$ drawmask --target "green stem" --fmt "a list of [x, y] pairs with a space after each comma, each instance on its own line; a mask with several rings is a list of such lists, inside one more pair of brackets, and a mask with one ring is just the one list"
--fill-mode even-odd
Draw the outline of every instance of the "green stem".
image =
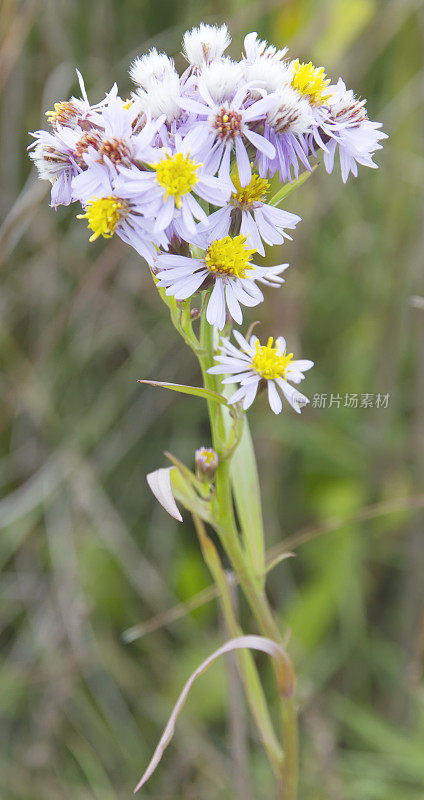
[[[226, 429], [223, 416], [225, 408], [218, 404], [208, 400], [208, 407], [211, 429], [213, 446], [219, 457], [219, 465], [217, 470], [215, 482], [216, 492], [216, 515], [218, 522], [218, 532], [228, 556], [234, 568], [254, 614], [263, 633], [281, 644], [281, 635], [273, 617], [264, 592], [259, 590], [243, 550], [236, 526], [231, 488], [230, 459], [225, 457], [226, 445]], [[208, 368], [213, 365], [213, 329], [202, 316], [200, 337], [201, 351], [198, 355], [205, 387], [217, 392], [220, 388], [216, 376], [208, 373]]]
[[[208, 406], [213, 446], [219, 457], [219, 464], [216, 475], [215, 486], [216, 490], [215, 507], [216, 528], [223, 546], [236, 573], [244, 593], [261, 631], [264, 635], [282, 644], [282, 637], [271, 610], [264, 590], [259, 587], [243, 549], [236, 525], [231, 487], [230, 460], [225, 455], [227, 448], [226, 442], [225, 407], [208, 400]], [[281, 775], [280, 790], [281, 800], [297, 800], [298, 746], [297, 717], [293, 698], [280, 698], [280, 714], [284, 748], [284, 758]], [[197, 354], [202, 372], [204, 386], [215, 391], [220, 391], [216, 376], [209, 374], [207, 370], [213, 363], [213, 329], [202, 314], [200, 336], [200, 348]]]
[[[259, 675], [252, 654], [247, 650], [236, 653], [240, 672], [248, 703], [269, 760], [276, 777], [280, 780], [283, 758], [282, 750], [277, 740], [269, 714]], [[207, 534], [204, 522], [194, 513], [193, 519], [204, 558], [218, 589], [224, 618], [230, 635], [235, 638], [244, 634], [238, 621], [228, 581], [215, 545]]]
[[298, 723], [297, 712], [294, 698], [290, 697], [281, 702], [280, 707], [280, 716], [282, 733], [284, 745], [284, 757], [282, 783], [282, 789], [281, 793], [284, 800], [296, 800], [297, 796], [298, 778], [298, 762], [299, 758], [298, 749]]

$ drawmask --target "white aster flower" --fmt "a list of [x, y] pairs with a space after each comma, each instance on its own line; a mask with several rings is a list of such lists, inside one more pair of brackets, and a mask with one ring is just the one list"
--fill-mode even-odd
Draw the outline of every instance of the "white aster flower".
[[260, 267], [250, 262], [255, 250], [246, 248], [245, 236], [239, 235], [233, 238], [229, 236], [211, 241], [203, 258], [192, 258], [170, 254], [162, 254], [156, 258], [155, 266], [158, 285], [166, 288], [166, 293], [178, 300], [185, 300], [200, 290], [213, 288], [207, 305], [206, 316], [208, 322], [222, 330], [225, 324], [227, 311], [239, 325], [242, 321], [241, 305], [256, 306], [263, 300], [263, 295], [255, 281], [272, 286], [279, 286], [283, 281], [279, 274], [287, 268], [287, 264], [271, 267]]
[[246, 237], [248, 246], [254, 248], [260, 255], [265, 256], [265, 251], [262, 240], [270, 245], [282, 244], [285, 238], [292, 238], [286, 233], [286, 229], [294, 229], [301, 219], [298, 215], [288, 212], [266, 203], [265, 198], [270, 186], [269, 182], [253, 173], [250, 183], [245, 187], [241, 187], [237, 171], [232, 176], [232, 181], [235, 191], [231, 196], [230, 201], [221, 208], [209, 215], [205, 223], [200, 224], [199, 236], [204, 230], [209, 237], [220, 238], [228, 234], [233, 223], [239, 226], [240, 233]]
[[271, 159], [275, 158], [275, 147], [262, 135], [253, 129], [258, 121], [263, 119], [274, 103], [273, 95], [261, 98], [245, 108], [244, 103], [249, 87], [243, 82], [231, 100], [220, 103], [214, 101], [204, 81], [200, 78], [198, 87], [201, 101], [186, 97], [179, 99], [179, 104], [193, 116], [186, 138], [209, 151], [208, 167], [213, 173], [219, 168], [219, 178], [229, 181], [231, 156], [234, 149], [241, 185], [246, 186], [251, 178], [251, 166], [244, 139], [251, 143], [255, 149]]
[[282, 411], [282, 401], [277, 389], [279, 389], [297, 413], [301, 413], [301, 408], [310, 401], [289, 383], [300, 383], [304, 378], [304, 372], [314, 366], [311, 360], [293, 360], [293, 354], [286, 354], [286, 340], [282, 337], [278, 337], [275, 342], [271, 336], [265, 345], [261, 345], [257, 337], [252, 335], [249, 342], [237, 331], [233, 331], [240, 348], [236, 348], [227, 338], [222, 338], [219, 354], [215, 356], [216, 366], [211, 367], [208, 372], [214, 374], [225, 374], [229, 376], [221, 381], [225, 384], [239, 383], [240, 387], [236, 391], [229, 399], [230, 404], [241, 402], [244, 410], [248, 409], [253, 402], [259, 389], [267, 386], [269, 403], [275, 415]]
[[[381, 129], [382, 123], [374, 122], [368, 119], [364, 100], [358, 100], [352, 90], [347, 90], [341, 77], [335, 87], [329, 87], [333, 90], [328, 101], [328, 108], [324, 109], [320, 119], [320, 124], [314, 129], [313, 138], [324, 149], [324, 163], [328, 174], [333, 171], [335, 154], [338, 146], [342, 178], [344, 184], [351, 172], [356, 178], [358, 172], [358, 164], [373, 168], [378, 168], [372, 158], [376, 151], [382, 148], [380, 140], [388, 137]], [[323, 133], [327, 141], [323, 144], [322, 137]]]
[[92, 231], [89, 241], [93, 241], [101, 236], [105, 238], [110, 238], [115, 234], [124, 241], [132, 246], [148, 263], [152, 265], [158, 246], [167, 247], [167, 240], [163, 233], [154, 231], [154, 220], [143, 215], [144, 207], [126, 189], [125, 185], [118, 186], [116, 178], [108, 173], [102, 165], [98, 165], [101, 176], [101, 183], [99, 182], [97, 194], [93, 195], [88, 193], [79, 198], [86, 213], [77, 216], [78, 219], [86, 219], [88, 228]]
[[74, 152], [76, 144], [83, 132], [78, 128], [72, 129], [67, 127], [63, 128], [58, 127], [53, 133], [42, 130], [31, 134], [36, 139], [29, 147], [31, 157], [38, 171], [40, 179], [52, 182], [51, 204], [54, 208], [58, 205], [68, 205], [72, 199], [72, 179], [81, 171], [76, 161]]
[[78, 219], [86, 219], [88, 228], [92, 231], [89, 241], [94, 241], [100, 236], [110, 239], [115, 232], [121, 239], [131, 245], [148, 263], [152, 263], [155, 252], [151, 220], [142, 219], [141, 210], [134, 202], [113, 193], [109, 195], [91, 198], [85, 206], [85, 214], [76, 215]]
[[155, 233], [166, 230], [172, 223], [177, 234], [188, 241], [193, 241], [196, 231], [195, 220], [206, 221], [206, 214], [195, 195], [210, 203], [220, 205], [228, 200], [231, 192], [231, 185], [210, 174], [203, 166], [196, 152], [191, 151], [189, 143], [176, 134], [175, 145], [172, 149], [151, 148], [149, 158], [145, 157], [144, 161], [148, 160], [151, 171], [147, 170], [120, 168], [120, 179], [117, 184], [130, 196], [138, 199], [145, 207], [145, 214], [155, 220], [154, 229]]
[[194, 68], [198, 69], [222, 57], [224, 53], [231, 41], [231, 37], [225, 24], [220, 27], [205, 24], [201, 23], [199, 27], [191, 29], [184, 34], [183, 41], [183, 52], [188, 61]]
[[55, 103], [53, 109], [46, 112], [47, 119], [54, 129], [61, 127], [75, 128], [79, 126], [85, 129], [89, 128], [98, 121], [98, 116], [96, 112], [102, 108], [108, 101], [111, 96], [116, 96], [117, 92], [117, 87], [115, 83], [111, 91], [104, 100], [94, 105], [90, 105], [82, 76], [78, 69], [76, 71], [81, 91], [82, 98], [77, 98], [73, 96], [67, 101], [62, 101]]
[[160, 118], [153, 123], [146, 121], [139, 133], [133, 134], [133, 125], [138, 113], [133, 102], [129, 107], [119, 98], [114, 98], [102, 112], [101, 117], [102, 127], [99, 126], [81, 134], [75, 146], [74, 157], [81, 170], [72, 180], [72, 194], [74, 200], [79, 200], [84, 204], [91, 196], [102, 196], [107, 193], [111, 180], [116, 181], [119, 169], [124, 167], [131, 168], [138, 174], [138, 167], [133, 165], [144, 159], [144, 155], [152, 153], [151, 142], [164, 118]]
[[[116, 97], [111, 100], [101, 113], [101, 125], [82, 133], [75, 147], [75, 158], [78, 164], [84, 169], [88, 168], [90, 174], [86, 174], [74, 185], [75, 189], [78, 183], [83, 185], [92, 179], [98, 171], [97, 164], [105, 164], [109, 170], [116, 170], [120, 166], [130, 166], [135, 161], [142, 160], [146, 150], [150, 145], [165, 117], [161, 117], [153, 123], [146, 119], [138, 132], [134, 134], [134, 129], [137, 125], [139, 114], [139, 109], [136, 102], [126, 103], [120, 98]], [[92, 193], [96, 193], [96, 188], [91, 186]]]

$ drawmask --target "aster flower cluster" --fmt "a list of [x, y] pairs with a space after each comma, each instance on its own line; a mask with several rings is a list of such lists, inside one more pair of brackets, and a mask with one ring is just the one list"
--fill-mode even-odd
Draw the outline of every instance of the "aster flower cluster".
[[[321, 153], [327, 172], [332, 173], [337, 150], [343, 181], [358, 172], [358, 164], [375, 167], [373, 157], [385, 135], [379, 123], [369, 121], [364, 103], [340, 79], [333, 85], [322, 68], [287, 57], [287, 48], [279, 50], [251, 33], [245, 37], [243, 57], [237, 62], [225, 54], [231, 40], [226, 26], [216, 27], [203, 24], [184, 34], [183, 53], [189, 65], [180, 76], [172, 59], [154, 49], [134, 60], [129, 72], [135, 88], [127, 99], [120, 98], [116, 83], [101, 102], [90, 104], [79, 72], [81, 97], [58, 103], [46, 115], [52, 130], [37, 130], [29, 151], [41, 178], [51, 181], [51, 204], [54, 208], [76, 202], [83, 207], [77, 218], [87, 220], [91, 241], [116, 235], [133, 247], [148, 263], [157, 287], [176, 301], [186, 301], [202, 291], [207, 322], [222, 331], [233, 323], [242, 324], [244, 306], [253, 307], [264, 301], [262, 287], [279, 287], [287, 263], [271, 267], [255, 264], [257, 257], [265, 255], [265, 245], [281, 245], [301, 218], [277, 207], [270, 196], [272, 178], [283, 184], [297, 179], [300, 169], [311, 171], [314, 159]], [[262, 345], [254, 336], [248, 341], [236, 331], [239, 350], [223, 336], [213, 372], [229, 376], [222, 381], [241, 384], [229, 401], [249, 408], [258, 390], [266, 385], [272, 411], [280, 413], [282, 406], [278, 388], [297, 412], [309, 400], [290, 384], [299, 384], [312, 361], [293, 361], [281, 336]]]

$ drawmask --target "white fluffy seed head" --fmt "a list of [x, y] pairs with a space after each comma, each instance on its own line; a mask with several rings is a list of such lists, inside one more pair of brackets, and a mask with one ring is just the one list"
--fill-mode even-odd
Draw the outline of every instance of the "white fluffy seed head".
[[141, 108], [146, 112], [150, 112], [152, 119], [156, 119], [165, 114], [167, 123], [171, 123], [181, 115], [182, 111], [176, 100], [180, 94], [180, 83], [178, 75], [175, 72], [168, 75], [165, 81], [154, 78], [150, 79], [148, 92], [141, 87], [137, 90], [137, 94], [140, 99]]
[[246, 35], [244, 42], [246, 56], [246, 60], [251, 63], [260, 58], [269, 59], [276, 62], [281, 62], [289, 49], [286, 47], [280, 50], [274, 46], [269, 44], [264, 40], [260, 40], [256, 32], [252, 32]]
[[137, 57], [133, 62], [130, 68], [129, 73], [131, 78], [136, 85], [147, 91], [158, 81], [166, 81], [176, 75], [174, 63], [165, 53], [160, 53], [153, 47], [149, 52], [141, 57]]
[[200, 74], [200, 78], [208, 90], [213, 100], [218, 104], [233, 97], [243, 79], [243, 67], [241, 63], [232, 61], [228, 56], [221, 60], [212, 62], [203, 68]]
[[264, 90], [269, 93], [281, 90], [290, 83], [291, 77], [290, 71], [288, 65], [284, 62], [266, 58], [259, 58], [252, 62], [244, 61], [244, 74], [247, 82], [253, 86]]
[[294, 89], [289, 86], [285, 86], [282, 90], [278, 92], [276, 105], [268, 112], [267, 118], [268, 124], [278, 132], [283, 133], [303, 134], [307, 132], [314, 120], [312, 110], [306, 99], [301, 97]]
[[183, 53], [191, 65], [197, 69], [199, 69], [222, 57], [224, 53], [231, 41], [231, 37], [225, 24], [220, 27], [208, 25], [201, 23], [199, 27], [191, 29], [184, 34], [183, 41]]

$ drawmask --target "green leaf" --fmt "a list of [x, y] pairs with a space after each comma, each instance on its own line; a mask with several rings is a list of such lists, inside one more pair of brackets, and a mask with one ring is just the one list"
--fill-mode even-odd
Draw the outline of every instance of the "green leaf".
[[299, 187], [308, 180], [316, 169], [319, 164], [315, 164], [311, 171], [306, 170], [294, 181], [285, 183], [277, 193], [269, 200], [269, 204], [273, 206], [278, 206], [282, 200], [298, 187]]
[[201, 387], [188, 386], [179, 384], [155, 381], [153, 380], [139, 379], [138, 383], [148, 384], [154, 386], [171, 390], [181, 393], [205, 398], [205, 399], [226, 405], [227, 401], [224, 396], [214, 391]]
[[259, 481], [255, 455], [251, 436], [246, 415], [245, 416], [242, 436], [238, 446], [234, 452], [231, 462], [231, 477], [237, 512], [243, 535], [244, 546], [249, 562], [254, 573], [263, 586], [265, 570], [264, 536]]
[[190, 513], [194, 513], [210, 524], [215, 524], [211, 512], [211, 506], [210, 502], [199, 497], [192, 485], [188, 482], [177, 468], [171, 470], [171, 477], [172, 491], [174, 496]]

